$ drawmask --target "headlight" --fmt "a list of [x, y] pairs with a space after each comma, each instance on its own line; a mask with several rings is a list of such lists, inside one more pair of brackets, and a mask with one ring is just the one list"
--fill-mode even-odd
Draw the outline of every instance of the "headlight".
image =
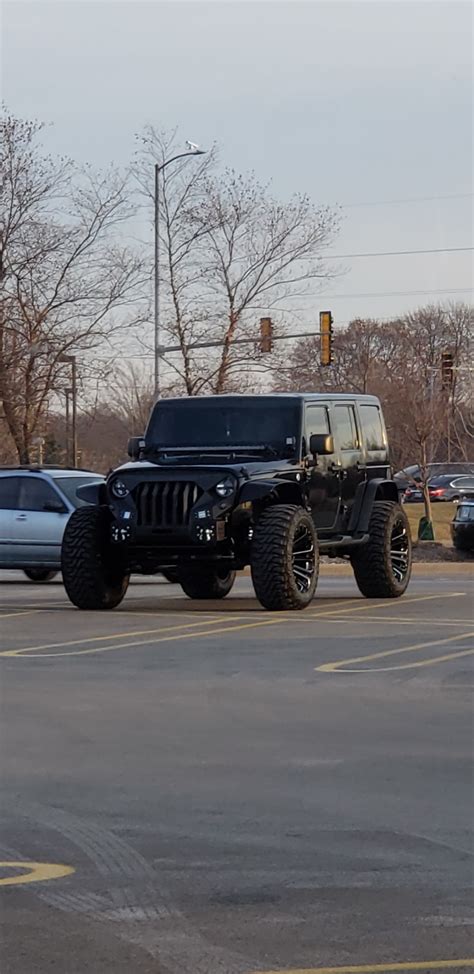
[[232, 495], [235, 491], [236, 487], [236, 483], [235, 479], [229, 476], [222, 479], [215, 487], [216, 493], [221, 497], [228, 497]]
[[114, 496], [118, 498], [122, 498], [126, 496], [130, 493], [129, 489], [123, 481], [119, 480], [115, 480], [111, 487], [111, 491]]

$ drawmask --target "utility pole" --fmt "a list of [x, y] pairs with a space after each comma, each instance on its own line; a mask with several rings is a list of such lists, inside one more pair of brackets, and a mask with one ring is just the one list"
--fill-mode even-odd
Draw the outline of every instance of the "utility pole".
[[77, 461], [77, 363], [76, 356], [71, 354], [64, 354], [59, 357], [59, 361], [71, 365], [71, 389], [66, 391], [66, 419], [67, 437], [68, 445], [67, 449], [69, 462], [69, 391], [71, 396], [71, 438], [72, 442], [71, 457], [71, 466], [75, 468]]

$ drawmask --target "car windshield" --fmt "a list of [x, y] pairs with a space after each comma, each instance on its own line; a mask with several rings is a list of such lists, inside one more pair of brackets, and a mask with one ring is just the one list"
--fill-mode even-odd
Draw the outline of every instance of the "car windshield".
[[76, 508], [84, 505], [89, 502], [77, 496], [77, 488], [83, 485], [104, 479], [101, 475], [97, 474], [97, 476], [59, 477], [53, 477], [54, 481], [62, 492], [67, 498]]
[[458, 508], [456, 516], [456, 520], [461, 521], [474, 521], [474, 505], [463, 505]]
[[250, 397], [246, 400], [229, 398], [211, 401], [192, 399], [160, 403], [153, 412], [146, 433], [145, 440], [147, 448], [163, 450], [172, 449], [195, 450], [199, 448], [215, 450], [221, 448], [227, 451], [234, 448], [250, 454], [264, 448], [274, 451], [279, 455], [294, 456], [299, 435], [301, 410], [299, 403], [295, 400], [277, 401], [260, 397]]

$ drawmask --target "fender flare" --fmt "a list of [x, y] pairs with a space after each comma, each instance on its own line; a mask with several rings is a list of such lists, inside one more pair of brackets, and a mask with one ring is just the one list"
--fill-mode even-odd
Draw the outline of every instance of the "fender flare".
[[359, 485], [357, 489], [352, 509], [348, 527], [349, 533], [367, 533], [373, 506], [375, 500], [385, 500], [399, 502], [399, 493], [396, 483], [392, 480], [388, 480], [380, 478], [375, 478], [369, 480], [364, 483]]
[[243, 485], [239, 494], [238, 500], [238, 504], [248, 502], [259, 504], [259, 502], [276, 503], [294, 503], [306, 507], [304, 497], [303, 484], [289, 481], [267, 480], [269, 481], [250, 481]]

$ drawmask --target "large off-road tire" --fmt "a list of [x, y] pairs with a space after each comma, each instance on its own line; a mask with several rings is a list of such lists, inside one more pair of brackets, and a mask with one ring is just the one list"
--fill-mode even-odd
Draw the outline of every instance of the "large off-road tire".
[[57, 571], [46, 569], [33, 569], [25, 569], [24, 573], [27, 578], [33, 582], [39, 583], [43, 583], [51, 581], [54, 577], [58, 574]]
[[177, 568], [169, 568], [161, 571], [162, 576], [171, 584], [179, 584], [179, 572]]
[[185, 594], [192, 599], [222, 599], [230, 592], [235, 580], [236, 573], [224, 566], [220, 567], [197, 564], [178, 568], [179, 582]]
[[103, 507], [85, 506], [78, 509], [71, 515], [65, 530], [62, 547], [62, 570], [64, 586], [71, 602], [79, 608], [87, 610], [103, 610], [115, 608], [122, 600], [128, 588], [129, 578], [117, 560], [117, 556], [111, 549], [108, 530], [110, 522], [108, 511]]
[[302, 508], [295, 505], [275, 505], [264, 511], [256, 524], [251, 553], [251, 573], [256, 595], [263, 607], [270, 610], [282, 610], [303, 609], [312, 601], [317, 586], [319, 566], [319, 555], [316, 531], [310, 514]]
[[412, 550], [410, 529], [408, 519], [403, 509], [399, 504], [389, 501], [375, 501], [369, 525], [370, 540], [366, 545], [354, 550], [351, 560], [357, 585], [362, 594], [368, 598], [398, 598], [405, 592], [410, 579], [412, 563]]

